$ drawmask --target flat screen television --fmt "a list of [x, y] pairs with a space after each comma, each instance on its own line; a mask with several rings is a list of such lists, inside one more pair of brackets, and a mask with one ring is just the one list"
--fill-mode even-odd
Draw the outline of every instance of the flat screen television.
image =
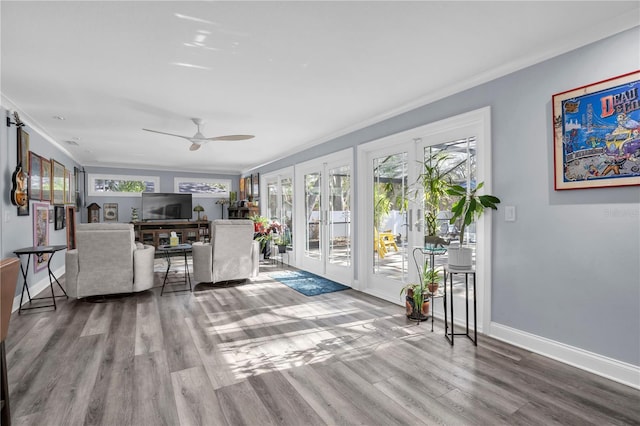
[[146, 221], [151, 220], [177, 220], [192, 219], [192, 194], [166, 193], [142, 193], [142, 220]]

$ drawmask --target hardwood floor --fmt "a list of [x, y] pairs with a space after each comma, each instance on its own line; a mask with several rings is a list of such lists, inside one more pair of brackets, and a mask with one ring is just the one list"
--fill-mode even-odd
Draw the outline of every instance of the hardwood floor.
[[[7, 344], [12, 421], [14, 425], [273, 425], [409, 425], [432, 424], [469, 425], [575, 425], [640, 424], [640, 391], [480, 335], [478, 348], [460, 337], [452, 348], [445, 339], [441, 322], [434, 329], [407, 321], [402, 307], [350, 290], [307, 298], [262, 274], [257, 280], [237, 285], [198, 285], [193, 292], [160, 295], [160, 287], [143, 293], [96, 303], [58, 298], [58, 309], [12, 316]], [[161, 286], [161, 273], [155, 279]]]

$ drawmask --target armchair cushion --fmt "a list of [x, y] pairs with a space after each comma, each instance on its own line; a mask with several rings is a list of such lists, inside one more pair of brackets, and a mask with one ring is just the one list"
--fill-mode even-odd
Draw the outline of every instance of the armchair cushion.
[[193, 243], [193, 262], [194, 278], [196, 282], [216, 282], [240, 279], [254, 278], [258, 274], [259, 262], [259, 243], [253, 240], [254, 227], [252, 220], [215, 220], [212, 224], [212, 236], [211, 243]]
[[68, 295], [79, 298], [88, 296], [141, 291], [153, 287], [153, 264], [155, 248], [151, 246], [143, 246], [140, 250], [134, 240], [133, 224], [117, 224], [93, 223], [91, 224], [78, 224], [76, 230], [76, 249], [67, 251], [65, 259], [65, 279]]

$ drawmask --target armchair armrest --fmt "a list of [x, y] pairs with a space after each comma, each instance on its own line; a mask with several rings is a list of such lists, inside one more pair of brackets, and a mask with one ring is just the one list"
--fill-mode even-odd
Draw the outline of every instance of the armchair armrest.
[[72, 297], [77, 298], [78, 283], [79, 265], [79, 257], [77, 249], [67, 250], [65, 254], [65, 288], [68, 296]]
[[193, 276], [196, 283], [203, 282], [212, 282], [213, 256], [212, 247], [210, 243], [194, 242], [192, 246], [193, 272]]
[[143, 248], [136, 248], [133, 253], [134, 261], [134, 277], [133, 290], [134, 292], [146, 290], [152, 288], [154, 283], [154, 267], [155, 247], [148, 245], [143, 245]]

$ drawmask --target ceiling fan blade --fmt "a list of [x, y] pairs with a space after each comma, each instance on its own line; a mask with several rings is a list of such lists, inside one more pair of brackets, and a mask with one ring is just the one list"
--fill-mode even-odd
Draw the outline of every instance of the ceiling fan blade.
[[253, 135], [228, 135], [224, 136], [220, 136], [208, 138], [206, 139], [213, 141], [217, 140], [228, 141], [246, 140], [256, 137]]
[[197, 143], [192, 143], [192, 144], [189, 149], [191, 151], [195, 151], [199, 149], [200, 149], [201, 145]]
[[150, 132], [166, 135], [178, 137], [189, 140], [193, 137], [181, 135], [164, 132], [160, 131], [143, 128], [142, 130], [144, 130]]

